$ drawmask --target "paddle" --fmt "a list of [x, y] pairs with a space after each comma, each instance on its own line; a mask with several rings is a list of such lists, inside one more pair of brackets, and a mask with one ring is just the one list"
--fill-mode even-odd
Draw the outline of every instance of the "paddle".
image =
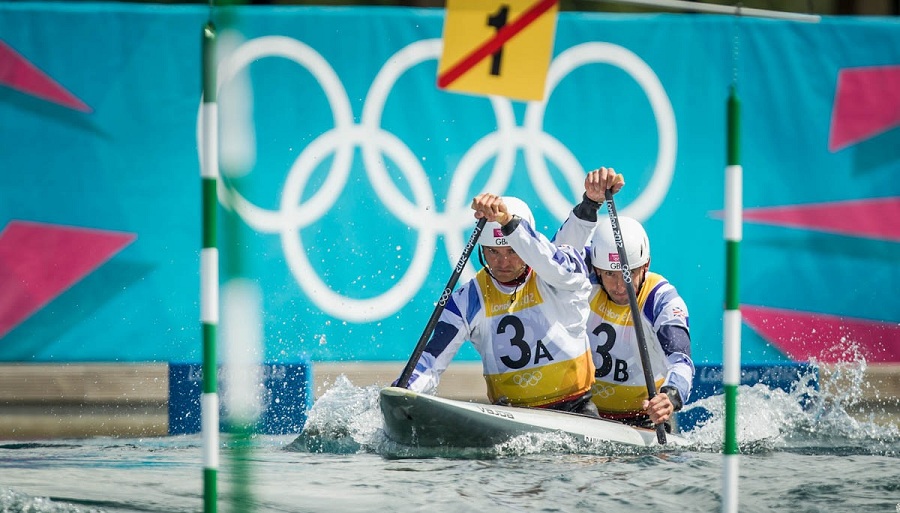
[[[606, 189], [605, 194], [608, 207], [608, 211], [619, 257], [620, 265], [628, 294], [632, 317], [636, 332], [640, 357], [649, 398], [655, 397], [657, 392], [649, 362], [649, 355], [636, 295], [628, 262], [624, 242], [620, 228], [612, 190]], [[659, 444], [666, 444], [666, 435], [664, 426], [661, 422], [655, 426]]]
[[481, 218], [474, 229], [452, 274], [441, 294], [440, 298], [419, 340], [397, 383], [399, 387], [408, 388], [408, 382], [416, 364], [424, 349], [425, 345], [430, 337], [447, 302], [481, 234], [486, 223], [486, 218]]

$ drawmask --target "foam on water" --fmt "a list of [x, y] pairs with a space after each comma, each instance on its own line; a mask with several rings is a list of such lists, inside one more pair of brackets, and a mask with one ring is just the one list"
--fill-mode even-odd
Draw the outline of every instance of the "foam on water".
[[53, 501], [48, 498], [40, 497], [33, 497], [10, 490], [0, 490], [0, 513], [101, 513], [103, 510], [93, 509], [87, 509], [74, 505]]
[[317, 400], [307, 415], [307, 420], [302, 433], [288, 448], [292, 450], [308, 450], [313, 452], [350, 453], [362, 451], [377, 443], [381, 424], [379, 404], [379, 388], [374, 385], [362, 388], [354, 386], [346, 376], [342, 375], [336, 379], [334, 384]]
[[[737, 413], [738, 441], [741, 453], [756, 453], [776, 450], [832, 454], [847, 451], [869, 454], [896, 455], [900, 431], [895, 423], [886, 425], [858, 419], [847, 412], [863, 396], [866, 361], [851, 351], [848, 361], [830, 367], [830, 378], [824, 382], [818, 380], [818, 369], [800, 377], [789, 391], [770, 388], [762, 384], [739, 387]], [[579, 443], [564, 435], [538, 434], [515, 438], [490, 449], [468, 450], [436, 448], [413, 448], [394, 443], [385, 436], [378, 402], [379, 388], [375, 386], [359, 388], [341, 375], [313, 406], [302, 434], [289, 446], [289, 450], [332, 453], [366, 452], [393, 458], [438, 456], [462, 458], [491, 458], [544, 453], [570, 453], [607, 455], [640, 454], [648, 450], [601, 444]], [[723, 443], [725, 414], [723, 395], [717, 395], [691, 403], [685, 410], [702, 409], [709, 415], [693, 429], [681, 434], [693, 444], [687, 450], [720, 453]]]
[[[737, 433], [741, 453], [770, 450], [811, 451], [826, 454], [832, 454], [850, 449], [857, 453], [895, 455], [900, 433], [896, 421], [878, 424], [874, 419], [874, 414], [870, 412], [868, 420], [862, 420], [848, 413], [864, 396], [866, 361], [857, 355], [853, 360], [830, 365], [828, 380], [818, 380], [819, 368], [806, 375], [800, 376], [790, 391], [771, 389], [764, 385], [740, 386], [738, 390]], [[685, 410], [702, 408], [712, 415], [685, 436], [701, 447], [716, 449], [721, 446], [724, 429], [724, 397], [719, 395], [697, 401], [688, 406]]]

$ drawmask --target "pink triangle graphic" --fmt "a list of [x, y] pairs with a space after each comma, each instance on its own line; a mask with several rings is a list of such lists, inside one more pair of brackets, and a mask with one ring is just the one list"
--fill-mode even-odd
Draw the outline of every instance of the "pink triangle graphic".
[[107, 261], [136, 238], [133, 234], [19, 221], [11, 221], [0, 234], [0, 338]]
[[875, 136], [892, 128], [900, 125], [900, 66], [879, 66], [881, 67], [846, 68], [839, 71], [833, 108], [829, 141], [829, 150], [833, 152]]
[[869, 363], [900, 362], [900, 324], [821, 314], [748, 305], [741, 305], [741, 312], [744, 322], [767, 341], [777, 347], [796, 361], [805, 361], [814, 358], [821, 362], [834, 363], [839, 359], [835, 352], [840, 353], [853, 343], [857, 345]]
[[91, 108], [43, 72], [5, 43], [0, 40], [0, 85], [4, 85], [24, 93], [83, 112], [92, 112]]
[[[754, 222], [797, 228], [816, 230], [851, 236], [900, 242], [900, 197], [888, 197], [825, 203], [745, 209], [742, 214], [744, 220]], [[722, 211], [715, 211], [710, 214], [717, 219], [722, 217]]]

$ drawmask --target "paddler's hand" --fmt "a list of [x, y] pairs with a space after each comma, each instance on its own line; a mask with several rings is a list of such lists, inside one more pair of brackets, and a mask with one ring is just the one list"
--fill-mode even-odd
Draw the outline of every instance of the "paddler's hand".
[[668, 395], [664, 393], [660, 392], [650, 400], [644, 400], [642, 406], [644, 411], [650, 418], [651, 422], [655, 425], [669, 420], [674, 412], [675, 408]]
[[614, 195], [619, 192], [625, 184], [624, 175], [619, 174], [612, 168], [601, 167], [588, 173], [584, 181], [585, 193], [588, 198], [597, 203], [602, 203], [605, 199], [605, 190], [610, 189]]
[[497, 195], [489, 193], [483, 193], [476, 196], [472, 201], [471, 208], [475, 211], [474, 215], [476, 219], [486, 218], [490, 222], [496, 221], [502, 226], [507, 225], [513, 216], [508, 212], [507, 207], [501, 197]]

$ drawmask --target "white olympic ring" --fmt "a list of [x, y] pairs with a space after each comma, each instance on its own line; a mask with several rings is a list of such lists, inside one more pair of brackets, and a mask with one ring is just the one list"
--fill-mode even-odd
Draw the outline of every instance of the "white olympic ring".
[[523, 388], [531, 386], [535, 386], [539, 383], [543, 376], [539, 370], [534, 372], [527, 372], [520, 374], [516, 374], [513, 378], [513, 383]]
[[[273, 56], [294, 61], [310, 72], [322, 87], [333, 113], [334, 127], [311, 141], [292, 165], [283, 187], [278, 211], [256, 206], [220, 180], [219, 199], [223, 206], [234, 210], [248, 225], [259, 232], [280, 234], [286, 262], [299, 285], [319, 308], [334, 317], [353, 322], [377, 321], [397, 312], [417, 294], [431, 269], [437, 236], [443, 234], [451, 267], [467, 242], [461, 234], [473, 221], [468, 211], [469, 187], [477, 173], [493, 158], [493, 170], [483, 190], [506, 191], [514, 170], [517, 150], [523, 150], [533, 188], [557, 221], [565, 219], [577, 198], [568, 199], [556, 188], [545, 160], [550, 158], [563, 174], [571, 191], [581, 191], [585, 172], [571, 151], [555, 138], [543, 131], [543, 118], [547, 101], [560, 80], [574, 69], [588, 63], [608, 63], [623, 69], [638, 83], [649, 99], [657, 125], [659, 144], [657, 162], [651, 180], [631, 205], [621, 209], [624, 214], [645, 220], [659, 207], [670, 185], [674, 170], [676, 143], [676, 127], [671, 103], [653, 70], [632, 52], [610, 43], [582, 43], [563, 52], [552, 61], [548, 76], [547, 99], [528, 103], [523, 126], [518, 126], [510, 99], [490, 95], [498, 129], [482, 137], [462, 156], [449, 184], [445, 211], [437, 213], [435, 196], [423, 165], [401, 139], [381, 128], [381, 116], [390, 91], [401, 76], [415, 66], [429, 60], [439, 60], [442, 48], [441, 39], [422, 40], [409, 44], [390, 57], [374, 79], [365, 100], [360, 124], [355, 124], [347, 91], [331, 66], [318, 52], [301, 42], [284, 36], [265, 36], [242, 43], [219, 62], [218, 88], [235, 79], [243, 68], [264, 57]], [[398, 219], [419, 232], [415, 253], [406, 273], [386, 292], [368, 299], [354, 299], [337, 293], [319, 277], [308, 258], [299, 230], [316, 222], [334, 205], [347, 183], [355, 148], [360, 146], [368, 179], [385, 208]], [[308, 198], [302, 199], [307, 183], [318, 165], [333, 153], [330, 170], [323, 184]], [[404, 175], [415, 202], [410, 202], [394, 183], [385, 166], [383, 157], [389, 158]], [[202, 149], [201, 117], [198, 113], [197, 136]]]

